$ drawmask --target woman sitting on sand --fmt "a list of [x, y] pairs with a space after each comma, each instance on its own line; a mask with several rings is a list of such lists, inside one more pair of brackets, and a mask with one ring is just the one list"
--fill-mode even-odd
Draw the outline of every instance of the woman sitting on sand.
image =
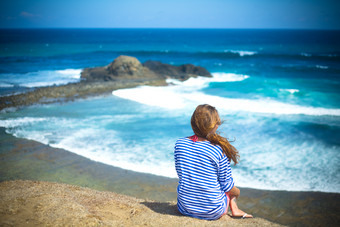
[[247, 214], [238, 208], [236, 201], [240, 193], [239, 189], [235, 187], [231, 172], [230, 160], [234, 160], [235, 166], [238, 162], [239, 156], [237, 149], [229, 143], [227, 139], [216, 133], [217, 128], [221, 125], [221, 121], [217, 111], [214, 107], [207, 105], [199, 105], [194, 112], [191, 118], [191, 125], [195, 135], [177, 140], [174, 153], [176, 169], [179, 179], [179, 184], [177, 190], [177, 205], [179, 210], [182, 214], [197, 218], [211, 220], [217, 219], [227, 213], [229, 205], [232, 213], [232, 217], [243, 218], [252, 218], [252, 215]]

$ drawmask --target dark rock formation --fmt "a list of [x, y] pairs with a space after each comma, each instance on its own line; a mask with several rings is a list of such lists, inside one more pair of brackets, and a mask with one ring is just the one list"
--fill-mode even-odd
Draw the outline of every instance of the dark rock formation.
[[211, 77], [211, 75], [209, 71], [208, 71], [204, 68], [199, 66], [195, 66], [191, 64], [187, 64], [179, 66], [174, 66], [169, 64], [165, 64], [158, 61], [148, 61], [143, 64], [143, 66], [144, 66], [155, 73], [159, 76], [165, 78], [173, 78], [181, 80], [185, 80], [191, 77], [203, 76], [207, 77]]
[[169, 64], [165, 64], [157, 61], [148, 61], [142, 64], [134, 57], [126, 56], [120, 56], [107, 66], [103, 67], [89, 68], [84, 69], [81, 76], [82, 79], [88, 82], [95, 81], [114, 81], [118, 79], [160, 79], [173, 78], [181, 80], [185, 80], [191, 77], [204, 76], [211, 77], [211, 74], [204, 68], [199, 66], [195, 66], [191, 64], [187, 64], [179, 66], [174, 66]]

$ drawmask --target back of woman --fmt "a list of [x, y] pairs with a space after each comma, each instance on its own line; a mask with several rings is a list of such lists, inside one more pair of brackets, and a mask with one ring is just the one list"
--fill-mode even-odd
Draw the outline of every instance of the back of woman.
[[191, 137], [181, 138], [176, 141], [174, 155], [177, 174], [179, 178], [179, 184], [177, 190], [177, 203], [178, 209], [182, 214], [197, 218], [212, 220], [217, 219], [228, 212], [228, 206], [230, 206], [233, 217], [252, 217], [241, 210], [237, 208], [236, 200], [240, 193], [239, 189], [234, 186], [234, 182], [231, 171], [230, 160], [234, 160], [235, 165], [238, 161], [239, 155], [235, 147], [232, 146], [227, 139], [216, 133], [217, 128], [221, 125], [221, 121], [217, 111], [214, 107], [206, 104], [204, 105], [199, 105], [195, 110], [191, 118], [191, 125], [195, 134]]
[[195, 142], [189, 138], [182, 138], [177, 140], [174, 153], [176, 168], [179, 178], [179, 185], [177, 189], [178, 197], [178, 208], [180, 212], [186, 215], [198, 218], [206, 219], [210, 220], [219, 218], [225, 211], [227, 206], [225, 191], [229, 191], [234, 185], [231, 175], [230, 163], [227, 157], [223, 155], [222, 149], [218, 145], [213, 145], [208, 141]]

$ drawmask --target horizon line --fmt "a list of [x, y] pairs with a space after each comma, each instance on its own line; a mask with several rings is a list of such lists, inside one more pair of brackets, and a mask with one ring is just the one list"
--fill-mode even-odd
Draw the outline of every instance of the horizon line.
[[174, 30], [313, 30], [334, 31], [340, 31], [340, 27], [339, 29], [335, 28], [204, 28], [206, 27], [198, 28], [185, 28], [165, 27], [0, 27], [1, 30], [10, 29], [14, 29], [12, 30], [19, 29], [25, 29], [29, 30], [38, 29], [162, 29], [167, 30], [165, 29]]

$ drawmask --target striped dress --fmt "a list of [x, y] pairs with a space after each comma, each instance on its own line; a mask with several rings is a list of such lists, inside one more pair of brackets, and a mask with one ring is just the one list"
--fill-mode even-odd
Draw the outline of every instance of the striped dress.
[[226, 211], [226, 197], [225, 193], [231, 190], [234, 185], [234, 182], [231, 173], [231, 169], [229, 160], [223, 153], [221, 147], [217, 145], [213, 145], [208, 141], [200, 141], [194, 142], [188, 138], [181, 138], [177, 140], [175, 147], [174, 156], [176, 169], [179, 180], [179, 184], [177, 188], [177, 203], [178, 209], [182, 214], [197, 218], [211, 220], [217, 219]]

